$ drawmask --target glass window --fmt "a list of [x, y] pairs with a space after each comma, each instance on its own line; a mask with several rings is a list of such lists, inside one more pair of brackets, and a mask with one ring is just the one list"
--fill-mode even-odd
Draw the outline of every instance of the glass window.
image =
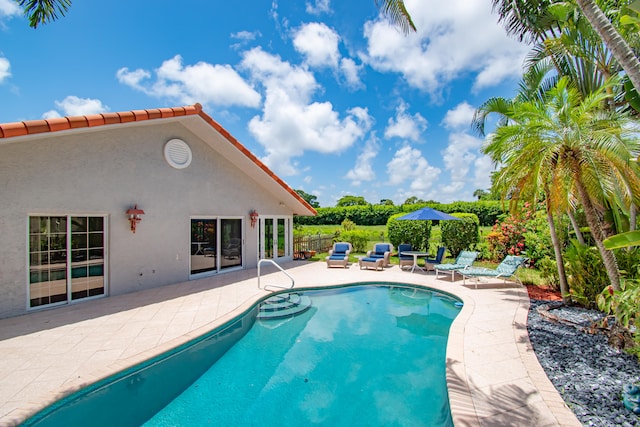
[[270, 217], [266, 216], [260, 219], [264, 227], [260, 229], [259, 241], [260, 253], [260, 258], [269, 259], [274, 259], [291, 256], [292, 251], [290, 239], [292, 234], [292, 221], [290, 217]]
[[222, 253], [221, 264], [221, 269], [242, 265], [242, 255], [243, 251], [242, 244], [242, 219], [221, 219], [221, 227], [222, 231], [221, 240]]
[[264, 221], [265, 226], [264, 229], [264, 258], [268, 259], [272, 259], [274, 256], [273, 248], [274, 244], [274, 219], [270, 218], [266, 218]]
[[278, 249], [278, 257], [282, 257], [285, 256], [285, 241], [286, 243], [285, 234], [285, 220], [284, 218], [280, 218], [277, 220], [278, 224], [278, 233], [277, 237]]

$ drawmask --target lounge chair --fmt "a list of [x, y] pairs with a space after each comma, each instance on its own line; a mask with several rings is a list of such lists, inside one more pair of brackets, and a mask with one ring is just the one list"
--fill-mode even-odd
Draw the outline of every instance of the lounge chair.
[[478, 252], [472, 251], [461, 251], [453, 264], [435, 264], [434, 269], [436, 273], [436, 279], [438, 276], [440, 271], [451, 274], [451, 281], [453, 281], [456, 272], [460, 272], [462, 270], [470, 267], [478, 256]]
[[374, 245], [374, 249], [367, 251], [366, 258], [382, 258], [384, 267], [390, 266], [390, 255], [393, 250], [393, 245], [390, 243], [378, 243]]
[[444, 257], [445, 252], [446, 248], [444, 247], [439, 247], [437, 250], [436, 257], [432, 259], [428, 258], [425, 258], [424, 263], [425, 261], [425, 270], [430, 271], [436, 270], [435, 269], [435, 265], [441, 264]]
[[475, 278], [475, 288], [477, 289], [478, 282], [481, 277], [492, 278], [502, 278], [505, 284], [507, 279], [515, 279], [522, 287], [522, 283], [520, 280], [515, 274], [516, 270], [524, 263], [525, 259], [524, 257], [510, 255], [505, 257], [501, 263], [494, 269], [479, 267], [471, 267], [458, 271], [463, 277], [463, 284], [466, 284], [466, 278]]
[[403, 250], [404, 251], [411, 251], [412, 249], [412, 245], [410, 244], [401, 244], [398, 246], [398, 250], [399, 268], [402, 269], [406, 266], [412, 267], [413, 265], [413, 256], [409, 255], [402, 255]]
[[348, 266], [349, 256], [352, 249], [351, 243], [347, 242], [338, 242], [334, 244], [333, 249], [329, 250], [329, 255], [325, 258], [327, 263], [327, 267], [334, 267], [334, 266], [346, 268]]

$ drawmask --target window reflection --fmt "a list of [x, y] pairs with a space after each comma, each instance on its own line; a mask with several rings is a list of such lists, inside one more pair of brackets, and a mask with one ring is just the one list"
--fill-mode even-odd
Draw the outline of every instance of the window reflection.
[[217, 270], [217, 240], [216, 219], [191, 219], [191, 274], [195, 274]]
[[222, 252], [221, 265], [221, 269], [242, 265], [242, 219], [221, 219], [221, 226], [222, 231], [221, 242]]

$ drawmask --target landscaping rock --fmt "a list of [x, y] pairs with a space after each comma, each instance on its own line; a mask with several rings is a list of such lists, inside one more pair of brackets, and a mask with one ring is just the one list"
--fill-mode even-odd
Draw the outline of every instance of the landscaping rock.
[[[584, 426], [640, 426], [640, 416], [624, 406], [623, 395], [630, 385], [640, 384], [640, 364], [637, 358], [609, 345], [607, 336], [596, 328], [590, 326], [591, 321], [601, 320], [603, 316], [599, 311], [570, 306], [550, 307], [548, 301], [532, 300], [528, 318], [528, 329], [530, 340], [539, 361], [551, 381]], [[545, 312], [551, 316], [540, 315]]]

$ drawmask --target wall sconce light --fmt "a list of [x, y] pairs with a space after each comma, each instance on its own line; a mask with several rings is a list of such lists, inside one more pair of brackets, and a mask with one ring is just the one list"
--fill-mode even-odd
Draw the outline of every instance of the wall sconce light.
[[251, 228], [254, 228], [259, 216], [259, 215], [256, 210], [251, 210], [249, 214], [250, 219], [251, 223]]
[[134, 234], [136, 232], [136, 228], [137, 224], [141, 221], [142, 217], [140, 217], [146, 213], [142, 210], [137, 208], [137, 203], [134, 207], [127, 210], [126, 213], [130, 222], [131, 226], [131, 230]]

